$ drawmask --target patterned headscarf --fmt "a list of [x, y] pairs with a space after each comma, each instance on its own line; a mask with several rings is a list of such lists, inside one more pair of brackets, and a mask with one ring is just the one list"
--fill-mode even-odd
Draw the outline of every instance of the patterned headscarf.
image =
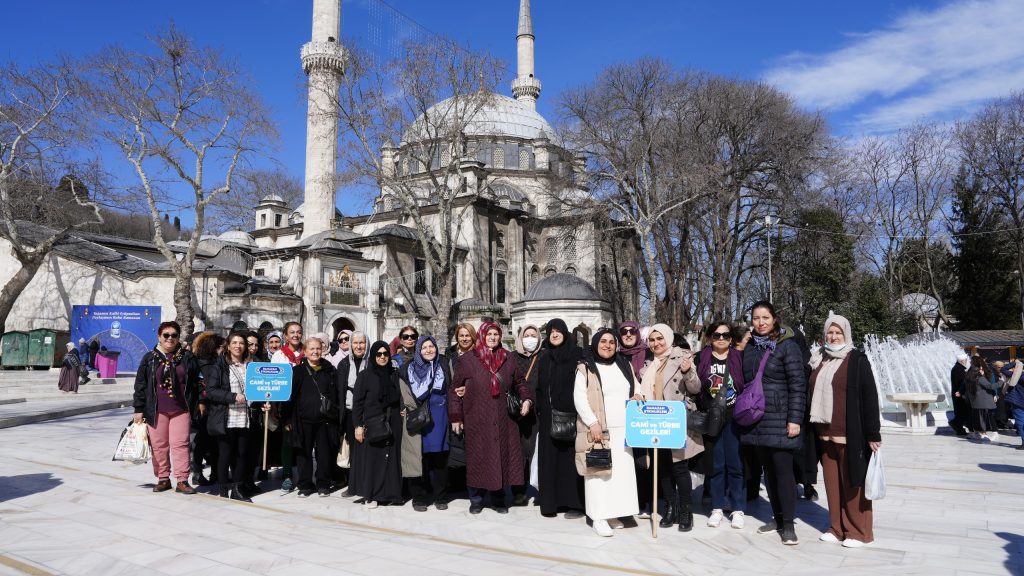
[[646, 338], [641, 334], [642, 330], [640, 325], [636, 322], [630, 321], [622, 323], [619, 327], [620, 331], [623, 328], [634, 328], [636, 331], [636, 337], [637, 341], [632, 347], [626, 347], [622, 341], [621, 336], [618, 336], [619, 352], [623, 355], [628, 358], [635, 372], [639, 373], [643, 367], [648, 347]]
[[489, 330], [494, 329], [501, 333], [501, 329], [497, 323], [492, 321], [486, 321], [480, 327], [478, 334], [478, 340], [474, 353], [491, 375], [490, 392], [492, 397], [497, 397], [501, 391], [501, 386], [496, 374], [507, 358], [507, 352], [504, 347], [500, 344], [493, 350], [489, 349], [486, 344], [486, 335]]

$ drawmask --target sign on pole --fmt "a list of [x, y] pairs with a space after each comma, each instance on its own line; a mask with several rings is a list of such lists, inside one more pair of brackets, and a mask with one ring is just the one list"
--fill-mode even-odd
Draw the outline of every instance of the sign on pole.
[[290, 399], [292, 384], [292, 365], [285, 364], [253, 362], [248, 364], [246, 377], [245, 396], [251, 402], [284, 402]]
[[686, 403], [681, 401], [640, 401], [632, 400], [627, 402], [626, 411], [626, 445], [633, 448], [668, 448], [677, 449], [684, 448], [686, 444]]

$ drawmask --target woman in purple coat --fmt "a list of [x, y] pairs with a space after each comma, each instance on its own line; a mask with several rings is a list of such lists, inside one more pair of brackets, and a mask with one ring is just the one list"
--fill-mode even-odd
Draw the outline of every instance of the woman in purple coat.
[[481, 324], [479, 341], [473, 353], [464, 355], [457, 364], [449, 394], [449, 415], [453, 431], [458, 434], [465, 428], [467, 479], [471, 503], [470, 513], [479, 514], [483, 508], [485, 496], [489, 493], [496, 513], [504, 514], [508, 512], [504, 491], [506, 487], [523, 483], [522, 460], [517, 422], [508, 414], [506, 397], [509, 390], [516, 390], [523, 401], [520, 415], [527, 415], [533, 404], [533, 393], [526, 384], [515, 357], [501, 345], [502, 331], [494, 321]]

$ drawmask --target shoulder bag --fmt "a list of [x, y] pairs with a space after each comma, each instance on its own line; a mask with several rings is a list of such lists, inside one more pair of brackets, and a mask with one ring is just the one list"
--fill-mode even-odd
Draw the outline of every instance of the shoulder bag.
[[758, 423], [765, 414], [765, 399], [762, 380], [766, 365], [773, 351], [768, 349], [762, 358], [756, 375], [752, 382], [745, 386], [743, 390], [738, 394], [734, 407], [734, 420], [741, 426], [752, 426]]
[[406, 429], [409, 434], [418, 434], [422, 432], [433, 425], [433, 420], [429, 402], [432, 391], [428, 390], [427, 397], [416, 405], [406, 407]]
[[391, 408], [388, 407], [385, 414], [380, 415], [367, 419], [365, 423], [365, 432], [367, 441], [374, 444], [379, 444], [392, 440], [392, 431], [390, 423], [390, 418]]
[[576, 437], [577, 427], [576, 423], [577, 417], [576, 412], [567, 412], [555, 409], [553, 405], [551, 393], [551, 388], [549, 385], [548, 390], [549, 409], [551, 418], [550, 435], [551, 439], [567, 442], [574, 441]]
[[338, 416], [334, 401], [322, 394], [313, 372], [307, 363], [306, 369], [320, 397], [320, 404], [319, 408], [320, 416], [331, 421], [336, 421]]

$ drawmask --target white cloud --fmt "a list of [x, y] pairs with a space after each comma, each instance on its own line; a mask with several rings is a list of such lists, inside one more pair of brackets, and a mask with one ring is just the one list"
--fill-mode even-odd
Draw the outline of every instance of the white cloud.
[[971, 0], [952, 2], [930, 12], [915, 11], [904, 14], [885, 28], [854, 37], [847, 46], [830, 53], [814, 55], [791, 54], [766, 73], [765, 79], [791, 94], [804, 106], [852, 112], [860, 129], [871, 131], [885, 131], [924, 119], [945, 119], [971, 110], [984, 101], [1024, 88], [1024, 0]]

